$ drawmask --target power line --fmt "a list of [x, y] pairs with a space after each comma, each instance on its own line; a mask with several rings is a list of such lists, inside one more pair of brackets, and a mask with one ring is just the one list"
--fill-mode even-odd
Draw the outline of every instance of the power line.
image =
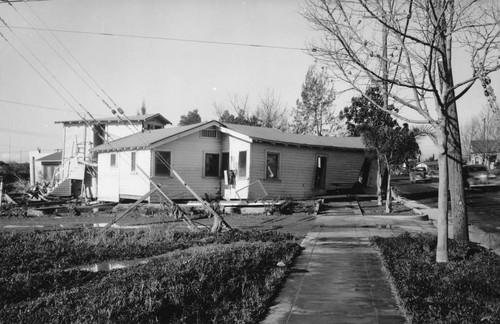
[[33, 132], [17, 130], [10, 129], [4, 128], [0, 128], [0, 132], [7, 132], [15, 134], [31, 135], [36, 136], [55, 137], [59, 137], [59, 136], [47, 134], [37, 132]]
[[52, 107], [25, 103], [14, 101], [0, 99], [0, 103], [1, 102], [12, 104], [21, 105], [36, 108], [38, 108], [50, 110], [67, 112], [71, 112], [70, 110], [59, 108]]
[[[82, 31], [62, 29], [44, 28], [27, 27], [17, 26], [10, 26], [10, 28], [15, 29], [47, 31], [63, 33], [68, 33], [89, 35], [108, 36], [130, 38], [145, 39], [156, 40], [171, 41], [193, 43], [209, 44], [216, 45], [239, 46], [244, 47], [263, 48], [274, 49], [289, 50], [306, 51], [306, 48], [293, 47], [289, 46], [266, 45], [260, 44], [242, 43], [230, 42], [214, 41], [180, 38], [153, 36], [140, 35], [126, 34], [115, 33]], [[0, 26], [1, 29], [6, 27]]]
[[[59, 108], [41, 105], [39, 105], [27, 103], [16, 101], [0, 99], [0, 102], [11, 104], [19, 105], [29, 107], [43, 109], [51, 110], [55, 111], [59, 111], [73, 113], [75, 112], [69, 109]], [[108, 115], [97, 114], [94, 114], [94, 115], [103, 117]]]

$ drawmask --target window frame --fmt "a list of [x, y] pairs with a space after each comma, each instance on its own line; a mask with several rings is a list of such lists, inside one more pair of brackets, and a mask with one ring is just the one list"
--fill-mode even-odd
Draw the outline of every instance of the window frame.
[[[265, 151], [265, 158], [266, 156], [265, 162], [265, 166], [264, 175], [265, 175], [264, 179], [270, 181], [277, 181], [281, 179], [281, 152], [277, 151]], [[271, 155], [276, 155], [277, 157], [276, 169], [276, 173], [275, 177], [269, 177], [268, 174], [269, 163], [268, 162], [268, 156]]]
[[[218, 130], [216, 129], [202, 129], [199, 134], [200, 134], [200, 138], [209, 139], [218, 139], [219, 137]], [[213, 136], [214, 135], [216, 136]]]
[[137, 163], [137, 151], [132, 151], [130, 155], [130, 164], [131, 170], [130, 168], [131, 173], [137, 173], [136, 167]]
[[[153, 151], [154, 161], [154, 169], [153, 173], [155, 177], [172, 177], [172, 152], [170, 151]], [[169, 157], [167, 161], [169, 165], [170, 166], [164, 166], [163, 164], [159, 159], [157, 154], [161, 155], [167, 152]], [[168, 168], [168, 175], [167, 173], [163, 174], [158, 174], [158, 165], [160, 162], [163, 166], [163, 167]]]
[[[220, 177], [221, 159], [221, 155], [220, 153], [208, 152], [204, 152], [203, 159], [203, 177], [211, 177], [218, 178]], [[208, 169], [207, 166], [207, 161], [208, 161], [207, 157], [208, 155], [215, 156], [217, 157], [216, 168], [216, 174], [207, 174]]]
[[[241, 178], [246, 178], [247, 176], [247, 169], [248, 151], [246, 150], [242, 151], [239, 151], [238, 154], [238, 177]], [[243, 159], [245, 161], [243, 167], [242, 169], [242, 163]], [[240, 158], [242, 157], [242, 153], [244, 153], [244, 159]], [[243, 169], [244, 172], [240, 171]]]
[[117, 162], [117, 153], [110, 153], [109, 166], [112, 168], [116, 168], [118, 167]]

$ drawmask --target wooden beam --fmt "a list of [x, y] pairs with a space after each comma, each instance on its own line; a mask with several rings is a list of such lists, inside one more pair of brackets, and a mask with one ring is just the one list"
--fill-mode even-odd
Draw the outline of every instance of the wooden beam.
[[140, 198], [133, 204], [128, 208], [119, 216], [117, 218], [113, 219], [113, 221], [109, 223], [104, 227], [104, 231], [105, 231], [119, 220], [122, 218], [135, 208], [142, 202], [146, 199], [158, 189], [156, 187], [152, 189], [147, 193]]

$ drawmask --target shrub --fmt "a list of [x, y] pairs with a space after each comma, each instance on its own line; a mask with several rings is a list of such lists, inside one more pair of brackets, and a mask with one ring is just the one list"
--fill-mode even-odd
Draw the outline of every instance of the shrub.
[[429, 235], [411, 235], [407, 233], [397, 237], [387, 238], [374, 237], [371, 242], [379, 249], [385, 267], [395, 287], [400, 303], [411, 323], [500, 323], [500, 260], [499, 256], [474, 243], [462, 243], [452, 240], [448, 241], [450, 262], [446, 263], [435, 263], [437, 240], [435, 236]]

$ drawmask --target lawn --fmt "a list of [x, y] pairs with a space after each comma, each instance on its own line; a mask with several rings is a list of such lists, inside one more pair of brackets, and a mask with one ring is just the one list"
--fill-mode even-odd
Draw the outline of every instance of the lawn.
[[[144, 230], [110, 230], [103, 234], [95, 229], [76, 229], [60, 231], [44, 231], [0, 232], [0, 323], [171, 323], [254, 323], [263, 317], [268, 306], [287, 276], [288, 270], [301, 249], [293, 235], [270, 231], [235, 231], [213, 234], [207, 232], [193, 233], [172, 231], [169, 227], [157, 227]], [[75, 266], [112, 259], [116, 260], [140, 258], [159, 255], [163, 256], [141, 265], [119, 270], [96, 272], [76, 270]]]

